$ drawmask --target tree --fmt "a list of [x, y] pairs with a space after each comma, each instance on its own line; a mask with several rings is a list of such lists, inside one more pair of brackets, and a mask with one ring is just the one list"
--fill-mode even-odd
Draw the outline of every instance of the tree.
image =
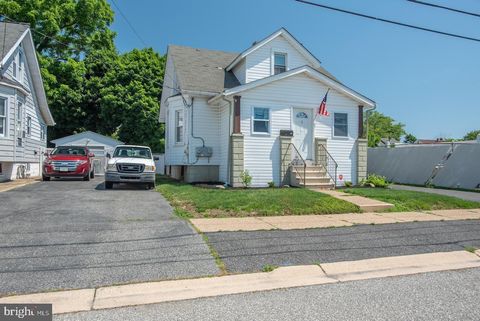
[[101, 93], [101, 132], [113, 135], [122, 141], [131, 144], [147, 144], [156, 152], [164, 152], [164, 127], [158, 123], [158, 117], [162, 88], [161, 83], [163, 79], [165, 64], [165, 57], [158, 54], [151, 49], [135, 50], [124, 54], [119, 57], [117, 68], [112, 69], [106, 74]]
[[404, 138], [404, 143], [414, 144], [417, 140], [417, 138], [412, 134], [406, 134]]
[[376, 147], [382, 138], [395, 139], [399, 141], [401, 137], [405, 134], [404, 127], [405, 125], [401, 123], [395, 123], [394, 119], [381, 113], [375, 110], [368, 118], [368, 147]]
[[475, 131], [471, 131], [466, 134], [463, 138], [463, 140], [476, 140], [478, 135], [480, 135], [480, 130], [473, 130]]
[[108, 28], [113, 21], [114, 14], [106, 0], [6, 0], [0, 0], [0, 11], [9, 18], [17, 21], [29, 23], [37, 52], [43, 56], [65, 61], [69, 58], [73, 58], [78, 61], [85, 54], [94, 49], [114, 48], [113, 40], [115, 33]]
[[113, 41], [116, 34], [108, 28], [113, 21], [114, 14], [106, 0], [0, 0], [0, 11], [12, 20], [30, 23], [49, 105], [57, 125], [49, 130], [49, 140], [87, 130], [91, 130], [101, 134], [113, 136], [128, 143], [150, 145], [154, 151], [163, 151], [163, 127], [157, 122], [161, 94], [165, 60], [151, 49], [137, 50], [121, 55], [117, 53]]

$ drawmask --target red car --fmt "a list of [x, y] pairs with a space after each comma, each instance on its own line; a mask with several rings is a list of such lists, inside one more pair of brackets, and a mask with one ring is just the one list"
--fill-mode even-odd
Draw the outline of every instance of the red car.
[[88, 181], [92, 178], [94, 178], [94, 170], [92, 160], [94, 154], [89, 151], [87, 147], [77, 146], [59, 146], [52, 151], [47, 157], [44, 162], [42, 176], [43, 181], [48, 181], [53, 177], [57, 178], [62, 177], [82, 177], [84, 181]]

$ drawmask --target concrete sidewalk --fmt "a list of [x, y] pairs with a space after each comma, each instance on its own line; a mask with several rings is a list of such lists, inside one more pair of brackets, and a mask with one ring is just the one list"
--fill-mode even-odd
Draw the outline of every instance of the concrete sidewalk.
[[315, 228], [324, 228], [350, 226], [358, 224], [381, 224], [428, 221], [464, 220], [469, 219], [480, 219], [480, 209], [455, 209], [453, 210], [436, 210], [425, 212], [402, 212], [380, 213], [363, 213], [320, 215], [269, 216], [259, 217], [231, 218], [218, 218], [190, 219], [191, 223], [201, 232], [251, 231], [262, 230], [285, 230]]
[[312, 190], [326, 194], [338, 199], [346, 201], [354, 204], [358, 206], [362, 211], [367, 212], [372, 212], [385, 210], [393, 207], [394, 205], [389, 203], [373, 199], [351, 194], [347, 193], [337, 190], [328, 190], [322, 189], [318, 190], [312, 189]]
[[0, 298], [0, 303], [53, 303], [53, 313], [57, 314], [158, 303], [224, 295], [324, 284], [415, 274], [428, 272], [476, 268], [480, 267], [480, 253], [470, 253], [466, 251], [456, 251], [458, 252], [436, 253], [382, 258], [314, 265], [283, 267], [270, 272], [232, 275], [217, 277], [142, 283], [78, 290], [41, 293]]

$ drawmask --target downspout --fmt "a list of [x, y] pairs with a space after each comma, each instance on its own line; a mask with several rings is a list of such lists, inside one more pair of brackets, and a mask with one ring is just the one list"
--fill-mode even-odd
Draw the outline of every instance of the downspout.
[[229, 138], [228, 136], [227, 151], [228, 149], [227, 156], [227, 184], [231, 184], [231, 173], [230, 169], [231, 159], [231, 149], [230, 151], [231, 145], [231, 141], [230, 137], [231, 133], [232, 113], [232, 101], [231, 101], [227, 99], [222, 95], [222, 100], [228, 103], [229, 107], [228, 106], [229, 110], [228, 128], [228, 132]]

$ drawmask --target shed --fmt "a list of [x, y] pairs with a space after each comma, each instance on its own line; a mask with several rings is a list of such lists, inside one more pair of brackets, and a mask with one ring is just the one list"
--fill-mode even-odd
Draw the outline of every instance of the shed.
[[93, 152], [95, 156], [94, 158], [95, 170], [95, 174], [103, 174], [105, 169], [106, 159], [107, 152], [108, 153], [112, 154], [116, 146], [124, 143], [110, 137], [106, 136], [90, 131], [87, 131], [80, 133], [56, 139], [51, 141], [55, 146], [87, 146], [91, 152]]

